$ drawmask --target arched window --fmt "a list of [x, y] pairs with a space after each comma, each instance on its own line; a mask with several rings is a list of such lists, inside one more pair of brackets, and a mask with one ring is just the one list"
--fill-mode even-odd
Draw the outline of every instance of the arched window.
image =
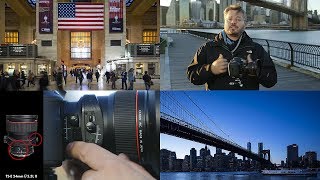
[[91, 32], [71, 32], [71, 59], [91, 59]]

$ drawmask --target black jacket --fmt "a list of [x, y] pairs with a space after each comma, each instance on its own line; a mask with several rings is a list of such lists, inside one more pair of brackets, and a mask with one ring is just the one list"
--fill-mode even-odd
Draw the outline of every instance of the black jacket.
[[[250, 90], [258, 90], [260, 84], [268, 88], [273, 87], [277, 82], [277, 75], [275, 67], [273, 62], [268, 53], [264, 50], [262, 46], [252, 41], [252, 40], [244, 31], [239, 47], [232, 53], [231, 51], [225, 43], [221, 33], [215, 37], [214, 41], [210, 41], [201, 46], [196, 53], [190, 65], [188, 66], [187, 71], [188, 78], [193, 84], [197, 85], [201, 85], [206, 84], [206, 89], [212, 90], [216, 89], [221, 90], [232, 89], [239, 90], [243, 89]], [[260, 59], [261, 63], [261, 71], [259, 77], [245, 76], [240, 79], [243, 85], [242, 87], [235, 81], [236, 79], [229, 76], [227, 72], [222, 74], [216, 75], [213, 74], [210, 69], [210, 65], [219, 57], [219, 54], [222, 54], [224, 58], [230, 61], [234, 57], [240, 57], [246, 60], [249, 53], [253, 61]]]

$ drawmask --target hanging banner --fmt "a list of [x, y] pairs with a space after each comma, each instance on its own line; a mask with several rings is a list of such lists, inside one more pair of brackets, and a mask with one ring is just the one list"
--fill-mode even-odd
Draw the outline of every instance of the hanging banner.
[[109, 0], [109, 32], [112, 33], [122, 33], [123, 31], [123, 0]]
[[52, 0], [39, 0], [39, 33], [42, 34], [52, 34], [53, 32], [53, 4]]

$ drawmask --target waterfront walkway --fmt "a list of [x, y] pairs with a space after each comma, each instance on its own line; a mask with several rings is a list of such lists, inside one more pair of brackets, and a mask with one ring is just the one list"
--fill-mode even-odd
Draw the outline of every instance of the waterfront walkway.
[[[191, 84], [187, 78], [186, 71], [187, 67], [193, 58], [196, 51], [206, 40], [189, 34], [179, 33], [169, 33], [165, 35], [172, 38], [171, 46], [166, 48], [166, 54], [161, 54], [160, 60], [161, 62], [161, 77], [165, 77], [161, 81], [161, 90], [166, 90], [170, 89], [175, 90], [203, 90], [205, 89], [204, 85], [198, 86]], [[284, 67], [283, 64], [274, 59], [278, 75], [278, 83], [274, 87], [270, 88], [264, 88], [263, 86], [259, 86], [261, 90], [320, 90], [320, 79], [317, 78], [309, 74], [313, 73], [302, 73], [292, 69], [299, 69], [295, 68], [289, 69]]]

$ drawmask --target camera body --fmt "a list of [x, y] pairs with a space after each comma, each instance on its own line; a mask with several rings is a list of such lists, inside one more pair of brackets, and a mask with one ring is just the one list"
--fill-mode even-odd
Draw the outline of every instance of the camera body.
[[239, 57], [234, 57], [233, 60], [232, 58], [228, 64], [228, 75], [234, 78], [241, 78], [245, 76], [251, 76], [255, 77], [259, 76], [261, 68], [261, 64], [260, 60], [258, 60], [247, 63], [247, 60], [244, 59]]
[[[96, 144], [115, 154], [124, 153], [133, 161], [141, 165], [152, 175], [156, 178], [159, 178], [159, 161], [160, 145], [159, 138], [160, 129], [159, 106], [159, 92], [155, 91], [118, 91], [107, 96], [97, 96], [93, 94], [87, 94], [82, 96], [79, 101], [73, 102], [65, 101], [63, 97], [56, 91], [44, 91], [44, 140], [44, 166], [46, 169], [57, 167], [62, 165], [62, 161], [66, 160], [65, 149], [68, 143], [75, 141], [82, 141]], [[77, 93], [76, 91], [66, 93]]]

